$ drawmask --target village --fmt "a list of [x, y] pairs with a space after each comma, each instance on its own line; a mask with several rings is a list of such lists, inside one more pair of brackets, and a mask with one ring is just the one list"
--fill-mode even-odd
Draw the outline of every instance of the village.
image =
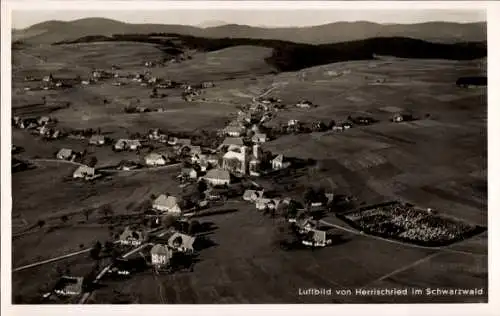
[[[371, 149], [384, 150], [383, 140], [402, 147], [413, 142], [405, 139], [405, 129], [422, 130], [439, 125], [430, 114], [432, 110], [382, 104], [375, 110], [362, 110], [352, 107], [334, 114], [310, 115], [329, 106], [322, 98], [315, 100], [313, 93], [294, 92], [286, 98], [272, 92], [278, 90], [276, 82], [259, 83], [257, 90], [247, 90], [246, 100], [224, 98], [224, 90], [230, 83], [205, 78], [186, 80], [153, 75], [155, 70], [192, 60], [189, 55], [166, 60], [141, 60], [130, 73], [118, 64], [102, 69], [93, 68], [86, 76], [65, 77], [47, 72], [42, 77], [25, 76], [20, 90], [40, 102], [21, 106], [11, 120], [17, 137], [12, 144], [12, 172], [21, 174], [39, 168], [49, 183], [51, 170], [64, 170], [60, 192], [71, 191], [74, 195], [70, 199], [88, 204], [83, 209], [71, 206], [55, 207], [15, 233], [13, 237], [21, 239], [35, 232], [55, 232], [59, 229], [88, 229], [92, 233], [76, 241], [76, 246], [54, 250], [54, 261], [83, 254], [92, 270], [75, 268], [69, 262], [64, 270], [51, 271], [50, 284], [39, 288], [41, 303], [87, 303], [96, 301], [95, 293], [104, 287], [116, 288], [133, 281], [150, 280], [181, 278], [187, 274], [197, 278], [199, 264], [205, 259], [204, 274], [212, 263], [203, 256], [207, 252], [223, 261], [241, 260], [236, 253], [232, 258], [228, 253], [253, 246], [251, 239], [243, 246], [231, 243], [238, 239], [262, 238], [251, 251], [258, 253], [273, 250], [265, 256], [300, 262], [303, 266], [327, 267], [321, 260], [333, 260], [339, 247], [350, 257], [350, 250], [343, 246], [349, 236], [372, 236], [374, 240], [421, 249], [445, 247], [483, 232], [484, 228], [449, 217], [426, 205], [415, 205], [392, 194], [393, 187], [388, 184], [376, 193], [384, 198], [382, 202], [371, 198], [376, 195], [363, 188], [345, 189], [373, 179], [370, 168], [382, 178], [386, 177], [385, 160], [365, 153]], [[104, 91], [102, 97], [85, 99], [98, 111], [105, 111], [108, 107], [120, 115], [119, 127], [110, 132], [105, 119], [92, 124], [68, 124], [55, 112], [60, 110], [70, 117], [81, 109], [58, 96], [75, 91]], [[222, 120], [195, 130], [169, 128], [161, 120], [175, 120], [168, 116], [191, 106], [201, 112], [204, 104], [229, 106]], [[341, 169], [326, 156], [316, 158], [314, 154], [298, 156], [288, 150], [286, 140], [281, 148], [266, 145], [273, 142], [290, 139], [308, 150], [308, 142], [326, 136], [333, 142], [315, 150], [338, 155], [345, 167], [342, 175], [324, 178], [317, 175], [330, 163], [334, 174]], [[387, 79], [364, 75], [363, 80], [368, 90], [385, 84]], [[359, 152], [348, 145], [365, 132], [377, 141], [359, 141]], [[123, 185], [130, 198], [114, 197], [106, 191]], [[349, 68], [327, 73], [335, 79], [354, 75]], [[248, 219], [243, 215], [230, 224], [224, 222], [234, 214], [253, 213]], [[36, 259], [35, 263], [20, 265], [13, 271], [22, 271], [45, 261]], [[471, 88], [475, 85], [460, 80], [455, 83], [460, 88]], [[393, 137], [375, 133], [378, 126], [383, 131], [394, 131]], [[361, 97], [350, 96], [347, 92], [349, 102], [364, 102]], [[226, 248], [219, 253], [213, 249], [224, 242]], [[220, 225], [227, 229], [219, 235], [214, 233]], [[310, 280], [324, 282], [322, 277], [314, 276]], [[355, 164], [364, 164], [359, 174]], [[303, 74], [297, 73], [298, 80], [303, 80]], [[267, 275], [257, 268], [257, 275]], [[172, 300], [183, 301], [174, 294]], [[122, 92], [126, 97], [114, 98]], [[100, 232], [94, 237], [92, 228]], [[341, 137], [346, 143], [334, 141]], [[23, 221], [22, 213], [16, 220]]]
[[[212, 206], [224, 204], [229, 199], [240, 199], [255, 205], [256, 210], [273, 218], [283, 218], [284, 222], [289, 224], [292, 241], [280, 240], [281, 249], [326, 247], [332, 243], [328, 232], [320, 228], [319, 221], [323, 212], [331, 212], [335, 206], [349, 201], [349, 197], [336, 197], [333, 192], [317, 191], [308, 187], [301, 202], [286, 196], [278, 196], [263, 189], [258, 183], [260, 177], [277, 177], [284, 170], [297, 168], [297, 164], [307, 163], [284, 155], [263, 150], [261, 145], [272, 139], [288, 134], [334, 131], [342, 132], [359, 125], [370, 125], [378, 121], [370, 117], [348, 117], [344, 122], [326, 121], [303, 122], [293, 118], [284, 125], [270, 128], [267, 124], [280, 111], [286, 108], [279, 98], [255, 97], [252, 103], [240, 107], [234, 118], [216, 133], [196, 143], [187, 135], [178, 135], [152, 127], [146, 134], [124, 139], [112, 139], [95, 130], [62, 130], [57, 128], [57, 121], [49, 116], [31, 117], [12, 117], [13, 128], [26, 129], [34, 136], [46, 141], [55, 141], [64, 137], [87, 141], [89, 147], [109, 147], [115, 153], [134, 152], [141, 157], [141, 163], [124, 160], [117, 165], [95, 168], [97, 161], [96, 157], [70, 148], [60, 148], [52, 158], [76, 164], [72, 181], [96, 181], [111, 176], [113, 171], [130, 171], [146, 168], [152, 169], [173, 166], [181, 166], [180, 172], [176, 177], [181, 188], [194, 192], [188, 198], [170, 195], [166, 192], [152, 198], [142, 214], [143, 223], [127, 226], [114, 242], [107, 242], [104, 247], [98, 242], [91, 251], [91, 257], [99, 257], [101, 253], [112, 253], [112, 260], [106, 268], [90, 282], [82, 276], [63, 275], [52, 292], [43, 295], [45, 300], [54, 296], [79, 296], [89, 292], [93, 286], [105, 275], [129, 276], [141, 266], [149, 266], [157, 273], [172, 273], [179, 269], [193, 269], [194, 262], [191, 258], [196, 254], [197, 231], [202, 225], [195, 218], [209, 211]], [[214, 85], [211, 81], [193, 85], [173, 82], [150, 76], [147, 70], [142, 74], [124, 75], [112, 72], [120, 67], [114, 66], [111, 71], [93, 70], [88, 78], [71, 80], [57, 80], [50, 74], [42, 78], [40, 86], [25, 89], [63, 89], [77, 85], [94, 85], [106, 80], [113, 80], [113, 85], [125, 87], [130, 84], [137, 84], [151, 88], [150, 98], [161, 98], [165, 96], [159, 89], [182, 89], [182, 98], [187, 102], [203, 96], [203, 89], [211, 89]], [[387, 119], [397, 123], [415, 119], [411, 114], [399, 113]], [[145, 113], [153, 110], [138, 106], [124, 108], [125, 113]], [[307, 100], [300, 100], [293, 106], [305, 110], [317, 106]], [[141, 253], [141, 259], [127, 259], [132, 253]], [[30, 77], [24, 80], [32, 84], [38, 80]], [[13, 144], [12, 153], [23, 150]], [[146, 62], [145, 67], [151, 67], [152, 62]], [[154, 110], [160, 112], [162, 107]]]

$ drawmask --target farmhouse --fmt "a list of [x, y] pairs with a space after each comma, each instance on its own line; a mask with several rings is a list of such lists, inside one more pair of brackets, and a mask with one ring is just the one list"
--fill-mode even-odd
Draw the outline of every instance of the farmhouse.
[[213, 186], [228, 185], [230, 184], [230, 175], [228, 171], [227, 170], [219, 169], [212, 169], [207, 172], [207, 174], [202, 178], [206, 181]]
[[94, 177], [95, 175], [95, 169], [91, 167], [83, 165], [81, 165], [75, 170], [73, 174], [73, 178], [81, 178], [90, 179]]
[[192, 168], [182, 168], [181, 170], [181, 174], [178, 176], [184, 179], [197, 179], [198, 174], [196, 170]]
[[245, 128], [241, 126], [235, 126], [231, 125], [233, 126], [228, 126], [224, 129], [224, 133], [229, 136], [234, 137], [239, 137], [245, 132]]
[[120, 139], [115, 143], [114, 148], [116, 150], [137, 150], [141, 145], [140, 141], [138, 140]]
[[252, 138], [252, 142], [257, 143], [265, 143], [267, 140], [267, 135], [264, 133], [256, 133]]
[[179, 205], [178, 206], [177, 198], [173, 196], [168, 196], [164, 194], [162, 194], [159, 196], [153, 201], [152, 208], [158, 211], [176, 216], [181, 214], [181, 209]]
[[66, 296], [70, 296], [79, 295], [83, 292], [83, 282], [84, 278], [82, 277], [78, 277], [62, 276], [58, 281], [55, 286], [54, 292], [58, 295]]
[[290, 162], [286, 162], [284, 156], [280, 154], [280, 155], [277, 156], [271, 161], [273, 170], [278, 170], [286, 168], [290, 166]]
[[92, 135], [89, 140], [89, 144], [94, 145], [104, 145], [105, 143], [105, 137], [102, 135]]
[[296, 107], [303, 108], [311, 108], [313, 106], [312, 102], [304, 100], [299, 102], [296, 105]]
[[167, 158], [160, 154], [156, 153], [151, 153], [146, 156], [145, 157], [145, 161], [146, 165], [153, 166], [161, 166], [166, 164], [167, 162]]
[[308, 242], [309, 241], [304, 240], [302, 244], [309, 245], [310, 245], [314, 247], [317, 246], [323, 247], [329, 244], [331, 244], [331, 240], [327, 239], [326, 233], [327, 232], [314, 229], [309, 230], [313, 232], [312, 239], [312, 240]]
[[242, 138], [240, 137], [226, 137], [223, 142], [219, 147], [219, 149], [223, 148], [223, 147], [227, 148], [226, 150], [230, 151], [235, 149], [239, 149], [244, 146], [244, 143]]
[[288, 126], [295, 126], [299, 124], [299, 121], [296, 119], [292, 119], [288, 121]]
[[173, 254], [172, 250], [166, 245], [161, 244], [157, 244], [152, 247], [151, 252], [151, 261], [153, 266], [157, 269], [163, 268], [167, 266], [169, 264], [171, 257], [172, 259]]
[[213, 82], [207, 81], [209, 82], [204, 82], [201, 84], [202, 88], [211, 88], [215, 86]]
[[175, 232], [168, 240], [168, 246], [176, 250], [177, 251], [186, 253], [190, 253], [194, 252], [194, 250], [193, 245], [195, 241], [195, 237], [194, 237], [184, 234], [177, 232]]
[[53, 82], [54, 79], [52, 74], [47, 75], [49, 76], [44, 76], [42, 80], [43, 82], [47, 82], [48, 83]]
[[42, 117], [38, 118], [38, 124], [40, 125], [44, 125], [50, 122], [51, 121], [50, 117], [46, 116], [40, 116]]
[[246, 190], [243, 195], [243, 200], [247, 201], [254, 202], [258, 199], [262, 198], [263, 196], [264, 191], [250, 190]]
[[63, 160], [67, 160], [71, 159], [72, 155], [73, 155], [73, 151], [70, 149], [62, 148], [64, 149], [58, 150], [60, 151], [56, 154], [56, 158], [59, 159]]
[[272, 199], [260, 197], [255, 200], [256, 209], [260, 210], [271, 209], [275, 209], [279, 203], [280, 201], [276, 199]]
[[178, 138], [176, 142], [176, 145], [183, 147], [184, 146], [191, 146], [191, 139], [187, 138]]
[[136, 230], [132, 229], [128, 226], [127, 226], [119, 237], [119, 243], [123, 245], [127, 245], [138, 246], [145, 242], [147, 237], [145, 232], [141, 230]]

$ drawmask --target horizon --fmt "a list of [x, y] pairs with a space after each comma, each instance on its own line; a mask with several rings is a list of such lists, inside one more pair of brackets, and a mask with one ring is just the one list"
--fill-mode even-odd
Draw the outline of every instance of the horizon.
[[207, 9], [205, 10], [178, 10], [142, 11], [140, 16], [137, 11], [106, 11], [103, 15], [103, 11], [57, 10], [18, 10], [12, 11], [12, 29], [20, 30], [28, 28], [40, 23], [52, 21], [70, 22], [83, 19], [94, 18], [109, 19], [125, 23], [136, 24], [169, 24], [202, 27], [208, 23], [217, 22], [221, 25], [233, 24], [267, 28], [310, 27], [340, 22], [368, 22], [388, 25], [393, 24], [414, 24], [438, 22], [451, 23], [486, 23], [486, 12], [482, 10], [432, 10], [428, 9], [420, 10], [306, 10], [299, 11], [275, 10], [215, 10]]

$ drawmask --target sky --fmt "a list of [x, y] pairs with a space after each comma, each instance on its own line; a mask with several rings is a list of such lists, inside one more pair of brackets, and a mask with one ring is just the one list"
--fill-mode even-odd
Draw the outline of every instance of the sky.
[[73, 11], [60, 10], [12, 11], [12, 27], [18, 29], [29, 27], [34, 24], [50, 20], [56, 20], [69, 21], [82, 18], [95, 17], [108, 18], [131, 23], [145, 23], [198, 25], [213, 21], [222, 21], [229, 24], [238, 24], [255, 26], [281, 27], [318, 25], [341, 21], [369, 21], [379, 23], [400, 23], [407, 24], [434, 21], [461, 22], [459, 23], [486, 21], [486, 12], [482, 10], [421, 10], [337, 10], [326, 9], [318, 10], [229, 10], [225, 9], [209, 10], [188, 10], [176, 9], [172, 10], [141, 11], [133, 10], [93, 11], [71, 10]]

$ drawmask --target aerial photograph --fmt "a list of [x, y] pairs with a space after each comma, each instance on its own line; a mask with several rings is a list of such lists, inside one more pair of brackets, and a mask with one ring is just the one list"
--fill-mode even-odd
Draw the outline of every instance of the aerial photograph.
[[487, 120], [487, 26], [485, 10], [318, 10], [186, 9], [93, 11], [27, 10], [12, 11], [11, 38], [11, 119], [12, 263], [12, 304], [362, 304], [385, 303], [488, 303]]

